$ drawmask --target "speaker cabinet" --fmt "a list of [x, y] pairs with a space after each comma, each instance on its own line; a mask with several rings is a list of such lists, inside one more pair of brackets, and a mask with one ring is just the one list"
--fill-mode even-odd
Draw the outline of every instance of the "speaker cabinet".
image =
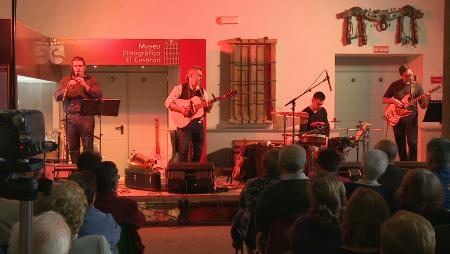
[[168, 191], [175, 193], [209, 193], [214, 191], [214, 164], [211, 162], [204, 163], [180, 162], [175, 163], [169, 163], [167, 170]]
[[125, 186], [129, 188], [136, 189], [155, 191], [160, 191], [161, 187], [161, 175], [158, 171], [154, 170], [143, 170], [127, 168], [125, 171]]

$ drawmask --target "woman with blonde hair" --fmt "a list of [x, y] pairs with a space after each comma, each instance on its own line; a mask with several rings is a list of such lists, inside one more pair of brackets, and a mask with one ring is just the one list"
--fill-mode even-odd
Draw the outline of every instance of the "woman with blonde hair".
[[308, 214], [299, 217], [289, 229], [286, 234], [292, 253], [321, 253], [331, 248], [341, 246], [340, 228], [341, 216], [345, 208], [346, 202], [346, 197], [345, 188], [342, 182], [337, 176], [325, 171], [318, 171], [311, 179], [308, 185], [308, 192], [310, 203]]
[[365, 253], [375, 254], [379, 253], [380, 235], [380, 228], [382, 223], [391, 215], [387, 204], [383, 197], [372, 189], [362, 187], [358, 187], [349, 200], [343, 218], [341, 228], [341, 232], [343, 244], [341, 248], [330, 253], [342, 254]]

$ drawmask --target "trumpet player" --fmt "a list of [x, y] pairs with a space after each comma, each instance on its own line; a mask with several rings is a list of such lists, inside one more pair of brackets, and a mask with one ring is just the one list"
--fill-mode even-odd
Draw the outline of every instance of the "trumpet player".
[[55, 101], [63, 101], [63, 109], [66, 114], [65, 123], [66, 138], [68, 145], [68, 150], [72, 163], [76, 163], [77, 160], [80, 153], [80, 139], [84, 150], [93, 150], [93, 143], [95, 123], [94, 116], [88, 116], [80, 115], [81, 105], [83, 99], [98, 99], [102, 97], [100, 86], [94, 77], [86, 75], [86, 67], [85, 60], [81, 57], [77, 56], [72, 59], [71, 70], [71, 75], [63, 78], [54, 94]]

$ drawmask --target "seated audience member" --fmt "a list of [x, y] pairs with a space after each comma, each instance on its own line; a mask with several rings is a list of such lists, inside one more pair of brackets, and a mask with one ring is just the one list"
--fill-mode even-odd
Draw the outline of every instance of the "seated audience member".
[[85, 254], [89, 253], [96, 254], [111, 254], [111, 248], [106, 238], [102, 235], [91, 235], [87, 236], [81, 237], [75, 240], [73, 245], [71, 249], [70, 250], [69, 254]]
[[420, 254], [435, 254], [435, 233], [433, 228], [427, 220], [418, 214], [402, 210], [401, 210], [385, 221], [381, 226], [380, 249], [380, 254], [399, 254], [403, 253]]
[[388, 206], [384, 199], [376, 192], [367, 188], [358, 188], [348, 201], [346, 209], [343, 218], [341, 228], [341, 234], [343, 243], [343, 247], [328, 253], [338, 254], [379, 253], [379, 243], [380, 229], [381, 225], [390, 215]]
[[400, 185], [403, 177], [406, 173], [407, 169], [400, 168], [394, 165], [394, 161], [398, 153], [398, 149], [396, 144], [389, 140], [385, 139], [386, 140], [380, 140], [376, 145], [375, 143], [374, 149], [380, 150], [387, 154], [388, 161], [388, 165], [385, 172], [377, 181], [384, 187], [388, 189], [394, 193]]
[[253, 253], [256, 248], [255, 238], [256, 236], [256, 232], [254, 220], [254, 210], [257, 202], [263, 190], [269, 186], [280, 181], [280, 170], [278, 164], [279, 149], [273, 149], [267, 151], [262, 158], [264, 173], [263, 177], [257, 178], [249, 179], [241, 192], [240, 197], [239, 209], [233, 221], [232, 231], [233, 241], [233, 246], [238, 249], [242, 249], [242, 242], [245, 242], [249, 253]]
[[427, 159], [428, 167], [439, 179], [444, 190], [444, 207], [448, 210], [450, 210], [450, 141], [446, 139], [442, 138], [433, 138], [427, 145]]
[[[67, 254], [69, 251], [72, 244], [72, 240], [71, 231], [64, 218], [59, 214], [53, 211], [47, 211], [37, 216], [32, 219], [32, 242], [33, 254]], [[20, 247], [24, 245], [19, 241], [20, 237], [19, 232], [20, 223], [16, 223], [11, 232], [11, 236], [9, 240], [9, 245], [8, 254], [20, 254]]]
[[342, 161], [342, 158], [338, 151], [334, 149], [326, 149], [322, 150], [318, 153], [317, 162], [319, 166], [320, 170], [328, 171], [329, 172], [337, 176], [344, 184], [347, 183], [351, 183], [350, 179], [339, 175], [338, 172], [339, 167]]
[[134, 244], [134, 246], [138, 246], [138, 247], [142, 253], [145, 246], [143, 246], [139, 235], [137, 229], [143, 227], [145, 222], [145, 216], [138, 208], [137, 202], [128, 198], [118, 196], [116, 191], [117, 191], [119, 177], [117, 168], [115, 163], [111, 161], [103, 161], [94, 168], [94, 172], [97, 178], [97, 195], [94, 204], [95, 207], [105, 213], [110, 213], [121, 227], [121, 231], [127, 231], [131, 232]]
[[93, 172], [84, 170], [82, 171], [76, 172], [70, 175], [69, 179], [77, 182], [84, 191], [89, 205], [82, 225], [78, 233], [78, 237], [93, 235], [101, 235], [105, 237], [111, 247], [111, 253], [116, 254], [118, 253], [117, 244], [120, 238], [120, 227], [113, 218], [111, 214], [104, 213], [93, 206], [96, 197], [97, 185], [96, 175]]
[[69, 180], [58, 180], [53, 183], [50, 195], [46, 195], [42, 193], [38, 193], [36, 201], [34, 203], [34, 214], [38, 215], [44, 212], [52, 210], [62, 215], [70, 229], [72, 234], [72, 238], [75, 239], [82, 224], [88, 206], [86, 196], [83, 190], [76, 182]]
[[310, 207], [307, 215], [301, 215], [290, 228], [286, 233], [292, 253], [321, 253], [333, 247], [336, 248], [341, 246], [340, 222], [346, 203], [345, 187], [342, 182], [337, 176], [325, 171], [318, 171], [310, 180], [308, 187], [308, 191]]
[[271, 224], [275, 220], [289, 217], [293, 218], [299, 215], [307, 212], [309, 205], [307, 190], [308, 179], [304, 172], [306, 157], [306, 153], [304, 148], [298, 145], [290, 145], [281, 149], [279, 156], [279, 163], [281, 171], [280, 182], [270, 186], [262, 192], [261, 196], [255, 208], [255, 223], [257, 232], [262, 232], [267, 237]]
[[362, 165], [362, 178], [354, 183], [346, 184], [347, 197], [349, 198], [355, 190], [359, 187], [364, 187], [369, 188], [379, 193], [385, 200], [392, 209], [393, 205], [393, 193], [389, 190], [383, 187], [378, 181], [379, 177], [384, 173], [387, 167], [388, 161], [387, 156], [383, 151], [373, 149], [366, 152], [363, 158]]
[[20, 205], [19, 201], [2, 198], [0, 198], [0, 248], [6, 251], [10, 234], [11, 229], [19, 220], [19, 216], [20, 212], [19, 211]]
[[95, 151], [91, 150], [86, 150], [88, 151], [83, 151], [80, 155], [76, 163], [77, 167], [77, 169], [81, 171], [83, 170], [87, 170], [92, 171], [97, 164], [98, 164], [102, 161], [102, 157], [101, 154]]
[[450, 224], [450, 213], [443, 208], [443, 190], [439, 180], [433, 173], [425, 169], [416, 169], [412, 170], [409, 170], [403, 179], [401, 185], [397, 191], [397, 197], [399, 205], [399, 208], [420, 214], [428, 220], [434, 226]]

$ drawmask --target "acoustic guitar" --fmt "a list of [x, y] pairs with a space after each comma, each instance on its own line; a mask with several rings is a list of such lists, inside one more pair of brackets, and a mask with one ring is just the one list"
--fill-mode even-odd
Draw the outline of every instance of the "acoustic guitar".
[[384, 113], [384, 117], [388, 123], [388, 125], [392, 127], [396, 126], [401, 119], [408, 116], [412, 113], [410, 106], [416, 103], [423, 98], [428, 94], [430, 94], [442, 88], [442, 85], [439, 85], [430, 90], [426, 93], [419, 96], [411, 100], [410, 101], [411, 94], [409, 94], [402, 98], [401, 102], [403, 103], [403, 107], [399, 107], [394, 104], [389, 104], [386, 108]]
[[218, 101], [226, 99], [233, 97], [237, 95], [237, 90], [228, 90], [224, 95], [217, 97], [213, 97], [213, 99], [207, 101], [197, 96], [195, 96], [190, 99], [176, 99], [175, 102], [178, 106], [182, 106], [187, 108], [190, 107], [192, 112], [187, 116], [181, 113], [173, 111], [169, 111], [175, 124], [179, 128], [183, 128], [189, 124], [193, 119], [199, 118], [203, 116], [205, 112], [205, 108], [209, 105]]

